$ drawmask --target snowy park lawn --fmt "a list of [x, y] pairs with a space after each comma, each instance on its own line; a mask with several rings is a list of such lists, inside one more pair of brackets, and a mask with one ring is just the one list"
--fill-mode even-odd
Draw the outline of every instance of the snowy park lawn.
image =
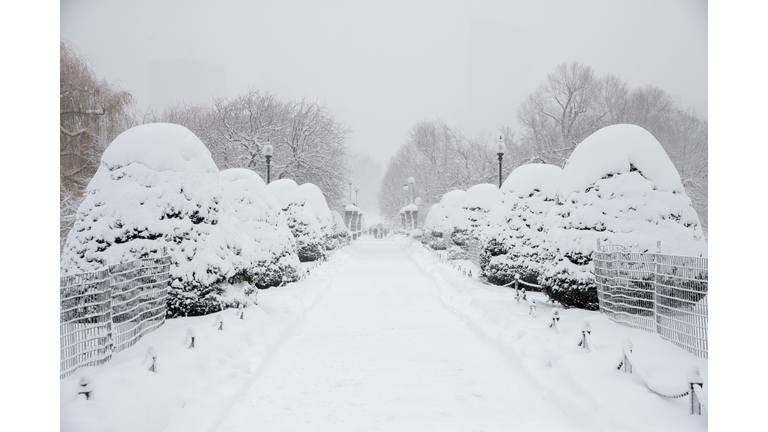
[[[708, 360], [697, 357], [654, 334], [620, 325], [598, 312], [575, 309], [560, 310], [559, 333], [549, 326], [552, 321], [552, 309], [542, 305], [546, 297], [541, 293], [528, 292], [527, 297], [537, 299], [536, 317], [531, 316], [528, 302], [515, 301], [515, 289], [484, 284], [476, 279], [477, 267], [468, 260], [455, 260], [456, 266], [472, 270], [473, 278], [463, 276], [460, 270], [438, 260], [432, 251], [415, 242], [402, 238], [401, 245], [418, 265], [437, 281], [442, 301], [464, 319], [482, 339], [497, 346], [512, 363], [523, 368], [567, 414], [595, 425], [594, 430], [649, 431], [699, 431], [707, 429], [707, 410], [702, 407], [703, 416], [689, 415], [690, 398], [665, 399], [651, 392], [636, 374], [628, 374], [616, 369], [622, 359], [621, 348], [623, 340], [630, 338], [636, 363], [659, 392], [677, 394], [687, 391], [687, 375], [691, 367], [698, 367], [704, 382], [704, 389], [708, 388]], [[591, 353], [578, 346], [584, 321], [589, 321], [594, 348]]]
[[[215, 429], [229, 408], [259, 374], [265, 362], [281, 342], [290, 336], [309, 310], [326, 292], [333, 277], [354, 252], [355, 246], [349, 246], [341, 249], [327, 261], [314, 267], [314, 263], [303, 263], [310, 273], [306, 280], [258, 291], [258, 305], [244, 309], [244, 320], [239, 319], [237, 310], [231, 309], [219, 313], [223, 318], [223, 331], [216, 330], [216, 314], [170, 319], [159, 329], [146, 335], [135, 345], [117, 354], [104, 365], [79, 369], [71, 376], [60, 381], [60, 431], [98, 432], [121, 431], [209, 431]], [[84, 396], [78, 396], [78, 384], [83, 374], [91, 377], [94, 387], [91, 400], [86, 401]], [[147, 370], [151, 363], [146, 354], [150, 345], [157, 350], [156, 374]], [[187, 332], [190, 327], [195, 331], [195, 348], [187, 349]]]

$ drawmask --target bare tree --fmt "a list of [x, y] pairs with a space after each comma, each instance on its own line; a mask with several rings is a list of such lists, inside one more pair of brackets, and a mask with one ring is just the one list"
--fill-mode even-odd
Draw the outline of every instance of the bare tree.
[[95, 76], [88, 62], [72, 44], [61, 40], [60, 45], [60, 246], [62, 248], [67, 235], [73, 224], [75, 213], [83, 197], [83, 191], [98, 167], [102, 153], [108, 144], [131, 123], [129, 113], [134, 101], [131, 94]]

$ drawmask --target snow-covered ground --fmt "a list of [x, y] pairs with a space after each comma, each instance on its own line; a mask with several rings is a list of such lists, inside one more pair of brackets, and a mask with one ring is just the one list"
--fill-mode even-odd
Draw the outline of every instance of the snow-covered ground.
[[[224, 330], [215, 330], [215, 315], [173, 319], [103, 366], [82, 369], [60, 383], [61, 431], [161, 431], [436, 430], [676, 431], [707, 431], [708, 416], [687, 415], [687, 399], [664, 399], [647, 390], [638, 377], [617, 370], [623, 339], [631, 336], [638, 365], [659, 389], [685, 391], [687, 369], [697, 365], [708, 388], [708, 363], [651, 334], [617, 325], [599, 313], [573, 309], [561, 312], [561, 334], [549, 327], [550, 312], [541, 306], [536, 319], [528, 314], [528, 306], [515, 302], [513, 289], [485, 285], [440, 262], [420, 244], [403, 237], [376, 240], [365, 237], [344, 248], [316, 268], [306, 280], [259, 292], [259, 305], [247, 308], [242, 321], [231, 310], [223, 312]], [[589, 352], [577, 346], [584, 320], [590, 320], [595, 351]], [[93, 377], [94, 391], [92, 401], [77, 396], [77, 384], [83, 373]], [[157, 373], [146, 371], [146, 350], [150, 345], [158, 349]], [[187, 327], [196, 329], [195, 349], [185, 348]]]

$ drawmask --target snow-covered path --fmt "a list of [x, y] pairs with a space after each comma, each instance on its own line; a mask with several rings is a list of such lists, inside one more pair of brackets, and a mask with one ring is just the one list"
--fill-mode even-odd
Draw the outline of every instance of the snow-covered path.
[[433, 281], [419, 269], [394, 240], [359, 240], [357, 253], [337, 275], [325, 297], [315, 306], [293, 336], [279, 347], [252, 386], [232, 408], [217, 430], [221, 432], [272, 431], [396, 431], [438, 431], [581, 430], [494, 347], [483, 341], [457, 316], [442, 305]]

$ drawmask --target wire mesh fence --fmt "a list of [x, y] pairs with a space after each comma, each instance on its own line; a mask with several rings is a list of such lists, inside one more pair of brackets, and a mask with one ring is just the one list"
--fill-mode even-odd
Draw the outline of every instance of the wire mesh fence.
[[166, 254], [160, 257], [140, 259], [110, 266], [98, 271], [60, 277], [60, 378], [67, 377], [80, 367], [106, 363], [116, 353], [134, 344], [145, 334], [159, 327], [164, 321], [170, 274], [170, 257]]
[[473, 238], [467, 242], [468, 247], [467, 250], [470, 261], [477, 266], [480, 267], [480, 256], [481, 242], [477, 239]]
[[663, 338], [700, 357], [708, 358], [708, 312], [707, 303], [708, 281], [708, 258], [690, 257], [660, 254], [628, 252], [620, 245], [606, 245], [598, 248], [594, 258], [595, 274], [600, 311], [615, 321], [627, 326], [657, 333]]

